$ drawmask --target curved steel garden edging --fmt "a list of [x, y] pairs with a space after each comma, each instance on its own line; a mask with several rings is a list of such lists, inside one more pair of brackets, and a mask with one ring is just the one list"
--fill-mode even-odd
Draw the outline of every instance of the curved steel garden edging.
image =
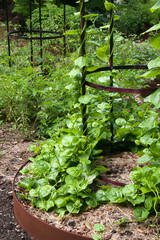
[[26, 163], [22, 165], [20, 169], [17, 172], [13, 180], [12, 186], [13, 196], [13, 200], [14, 212], [17, 220], [22, 229], [24, 230], [36, 240], [45, 240], [43, 239], [50, 240], [91, 240], [92, 238], [87, 237], [83, 236], [73, 233], [62, 230], [50, 225], [34, 216], [26, 210], [23, 206], [18, 200], [15, 190], [15, 182], [17, 175], [18, 177], [19, 172], [29, 161], [26, 162]]

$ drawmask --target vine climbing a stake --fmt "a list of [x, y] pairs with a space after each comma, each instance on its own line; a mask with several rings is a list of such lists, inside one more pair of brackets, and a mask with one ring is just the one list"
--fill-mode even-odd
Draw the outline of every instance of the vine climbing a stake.
[[[111, 7], [112, 6], [110, 10], [110, 27], [109, 31], [110, 35], [110, 50], [109, 65], [111, 69], [110, 71], [112, 72], [113, 66], [113, 29], [114, 19], [113, 0], [111, 0], [111, 5], [112, 3]], [[111, 121], [111, 132], [112, 136], [111, 137], [111, 141], [113, 141], [113, 124]], [[113, 77], [111, 73], [110, 78], [110, 86], [113, 87]], [[113, 99], [111, 96], [111, 101], [112, 105], [111, 112], [112, 118], [113, 116]]]
[[[85, 5], [84, 0], [80, 0], [80, 6], [81, 4], [80, 8], [81, 22], [81, 56], [84, 57], [85, 55], [85, 37], [86, 25], [86, 21], [84, 17], [84, 13]], [[83, 132], [85, 136], [87, 132], [87, 127], [86, 110], [86, 104], [81, 103], [82, 118], [83, 126]], [[86, 77], [86, 67], [85, 65], [82, 69], [82, 73], [81, 86], [81, 94], [83, 97], [86, 93], [85, 81]]]

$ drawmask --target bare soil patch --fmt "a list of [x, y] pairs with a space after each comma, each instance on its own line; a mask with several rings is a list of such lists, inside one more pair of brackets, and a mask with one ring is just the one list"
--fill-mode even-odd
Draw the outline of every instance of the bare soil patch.
[[5, 127], [0, 126], [0, 240], [30, 240], [32, 239], [26, 232], [21, 229], [16, 220], [14, 214], [13, 210], [12, 193], [12, 181], [15, 174], [19, 168], [32, 154], [28, 149], [28, 147], [32, 142], [25, 142], [22, 135], [20, 131], [14, 130], [12, 129], [10, 124], [6, 124]]
[[[14, 216], [12, 198], [12, 181], [15, 174], [22, 164], [27, 160], [29, 156], [33, 156], [33, 153], [28, 150], [28, 146], [33, 142], [25, 142], [23, 136], [20, 131], [14, 130], [7, 123], [5, 127], [0, 126], [0, 227], [0, 239], [6, 240], [10, 240], [14, 239], [18, 240], [22, 239], [31, 240], [33, 239], [24, 231], [20, 228]], [[48, 223], [59, 228], [73, 233], [77, 233], [81, 235], [90, 237], [94, 234], [93, 225], [96, 223], [102, 223], [107, 227], [111, 224], [121, 220], [123, 217], [127, 217], [127, 221], [134, 221], [133, 208], [130, 204], [106, 204], [94, 209], [89, 208], [87, 212], [80, 213], [79, 215], [68, 215], [63, 221], [59, 220], [58, 215], [53, 212], [49, 212], [47, 213], [38, 209], [34, 209], [28, 202], [23, 201], [24, 207], [35, 216]], [[120, 240], [152, 240], [159, 239], [157, 236], [157, 229], [151, 226], [153, 217], [151, 217], [143, 222], [139, 222], [129, 223], [121, 226], [113, 225], [107, 229], [104, 239]], [[107, 156], [97, 162], [97, 163], [101, 164], [110, 169], [110, 173], [104, 176], [111, 180], [126, 183], [131, 182], [129, 175], [130, 171], [137, 165], [136, 161], [137, 155], [130, 152], [124, 152]], [[158, 223], [160, 222], [157, 218], [157, 226], [159, 227]]]

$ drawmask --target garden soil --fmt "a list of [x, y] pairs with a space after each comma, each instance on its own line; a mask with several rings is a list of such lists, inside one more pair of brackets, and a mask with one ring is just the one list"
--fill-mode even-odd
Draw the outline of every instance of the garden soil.
[[[122, 240], [152, 240], [159, 239], [157, 233], [159, 227], [160, 219], [156, 219], [157, 228], [153, 227], [152, 216], [144, 222], [138, 222], [126, 223], [121, 226], [114, 224], [126, 216], [128, 221], [134, 221], [133, 208], [130, 204], [126, 205], [108, 204], [102, 205], [94, 210], [90, 208], [85, 212], [78, 215], [74, 215], [70, 214], [60, 221], [57, 214], [50, 212], [46, 213], [32, 207], [28, 203], [23, 201], [24, 207], [35, 216], [48, 223], [59, 228], [73, 233], [77, 233], [81, 235], [90, 237], [94, 234], [93, 225], [96, 223], [101, 223], [105, 225], [107, 229], [103, 239]], [[20, 240], [24, 239], [28, 240], [32, 240], [33, 238], [29, 236], [26, 232], [21, 229], [14, 216], [12, 196], [12, 183], [14, 176], [21, 165], [25, 163], [29, 157], [34, 155], [28, 148], [33, 141], [26, 141], [20, 131], [12, 128], [10, 124], [5, 124], [5, 126], [0, 126], [0, 240]], [[102, 160], [97, 160], [96, 164], [100, 164], [111, 170], [104, 177], [113, 181], [117, 181], [121, 183], [127, 183], [131, 182], [129, 175], [130, 171], [136, 166], [137, 155], [130, 152], [113, 153], [106, 156]]]

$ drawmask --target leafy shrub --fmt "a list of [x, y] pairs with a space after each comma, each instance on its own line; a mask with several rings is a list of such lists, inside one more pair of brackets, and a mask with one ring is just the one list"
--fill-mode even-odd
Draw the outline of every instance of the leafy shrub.
[[[100, 171], [107, 171], [106, 168], [99, 166], [93, 169], [90, 159], [91, 155], [93, 157], [100, 154], [102, 150], [96, 150], [94, 149], [100, 139], [103, 138], [103, 132], [98, 131], [96, 137], [92, 133], [85, 137], [82, 133], [82, 128], [76, 123], [80, 122], [78, 118], [73, 120], [74, 116], [73, 115], [68, 123], [68, 128], [61, 129], [55, 134], [53, 138], [46, 141], [44, 145], [43, 142], [37, 149], [34, 145], [31, 149], [38, 153], [42, 153], [35, 158], [29, 158], [33, 163], [29, 168], [25, 168], [20, 172], [23, 174], [34, 174], [35, 177], [23, 178], [21, 182], [19, 182], [19, 186], [24, 187], [26, 186], [26, 191], [29, 191], [29, 194], [21, 195], [31, 201], [32, 205], [47, 211], [51, 209], [60, 214], [61, 219], [66, 212], [75, 213], [86, 210], [87, 206], [96, 207], [98, 203], [95, 198], [95, 194], [92, 190], [92, 184], [94, 180], [98, 176]], [[42, 151], [39, 149], [42, 148]], [[74, 126], [73, 128], [72, 122]]]
[[[63, 22], [63, 7], [62, 5], [59, 7], [52, 3], [48, 2], [41, 8], [42, 25], [42, 29], [46, 31], [54, 31], [63, 32], [64, 23]], [[76, 29], [80, 27], [80, 24], [79, 17], [78, 17], [73, 13], [75, 13], [75, 9], [74, 7], [66, 6], [66, 29]], [[37, 7], [32, 13], [32, 23], [33, 29], [39, 29], [39, 10]], [[27, 27], [29, 28], [30, 23], [29, 22], [29, 18], [27, 21]]]
[[[15, 52], [14, 52], [16, 56], [13, 55], [11, 59], [12, 63], [12, 67], [10, 68], [7, 67], [8, 63], [8, 59], [3, 52], [1, 56], [3, 60], [0, 65], [0, 83], [1, 87], [0, 96], [0, 119], [3, 119], [5, 121], [11, 121], [16, 123], [16, 127], [23, 129], [25, 134], [29, 134], [27, 132], [32, 124], [35, 128], [35, 126], [39, 125], [39, 134], [45, 134], [46, 128], [49, 128], [57, 118], [65, 116], [66, 112], [69, 112], [73, 103], [74, 94], [72, 97], [72, 91], [68, 91], [65, 87], [69, 83], [68, 76], [65, 76], [68, 72], [70, 68], [68, 65], [69, 58], [61, 58], [53, 67], [54, 58], [50, 59], [52, 63], [52, 69], [49, 65], [45, 65], [43, 70], [47, 69], [48, 72], [47, 75], [43, 75], [40, 67], [31, 67], [29, 60], [26, 59], [30, 56], [19, 56], [19, 54], [27, 53], [28, 46], [26, 42], [26, 46], [22, 48], [14, 46]], [[70, 62], [70, 66], [72, 66], [72, 62]]]
[[[13, 0], [14, 4], [13, 12], [15, 12], [23, 14], [23, 16], [27, 17], [28, 14], [29, 16], [29, 1], [27, 0], [22, 0], [24, 1], [18, 0]], [[37, 7], [36, 1], [31, 1], [32, 10]], [[59, 0], [49, 0], [50, 3], [57, 4], [59, 5], [60, 4]], [[46, 2], [48, 2], [48, 0], [42, 0], [41, 3], [44, 4]]]
[[117, 23], [117, 27], [119, 31], [124, 33], [128, 35], [136, 34], [138, 35], [143, 32], [158, 21], [159, 19], [159, 14], [158, 10], [157, 13], [153, 15], [151, 14], [150, 13], [150, 9], [154, 2], [141, 0], [142, 1], [136, 0], [129, 0], [127, 1], [122, 1], [122, 3], [118, 5], [117, 10], [120, 17], [119, 21]]
[[[47, 36], [56, 36], [62, 34], [64, 31], [64, 12], [63, 5], [58, 6], [52, 3], [48, 2], [47, 2], [42, 6], [41, 11], [41, 26], [43, 31], [51, 31], [61, 33], [59, 34], [53, 34], [49, 33], [45, 34], [43, 32], [43, 37]], [[66, 6], [66, 22], [65, 26], [66, 30], [79, 29], [80, 29], [80, 23], [79, 16], [76, 16], [75, 12], [77, 12], [75, 8], [70, 6]], [[38, 30], [40, 26], [39, 19], [39, 9], [37, 8], [32, 11], [32, 26], [33, 30]], [[77, 44], [75, 43], [79, 41], [79, 39], [75, 36], [68, 36], [67, 39], [67, 47], [72, 51], [77, 48]], [[50, 44], [55, 46], [55, 44], [59, 46], [57, 47], [62, 50], [63, 49], [63, 45], [62, 38], [58, 39], [55, 39], [51, 41], [47, 41], [47, 40], [43, 41], [43, 44], [46, 45]], [[30, 21], [29, 17], [26, 21], [27, 28], [29, 29], [30, 27]]]

